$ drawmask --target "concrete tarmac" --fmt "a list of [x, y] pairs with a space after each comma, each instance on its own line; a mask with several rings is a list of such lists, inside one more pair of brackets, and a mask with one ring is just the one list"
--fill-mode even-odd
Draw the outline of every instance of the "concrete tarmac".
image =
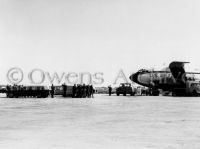
[[165, 97], [161, 96], [157, 97], [131, 96], [123, 97], [100, 95], [95, 95], [95, 98], [91, 99], [52, 98], [42, 99], [14, 99], [0, 98], [0, 148], [3, 149], [134, 149], [199, 149], [200, 145], [200, 97]]

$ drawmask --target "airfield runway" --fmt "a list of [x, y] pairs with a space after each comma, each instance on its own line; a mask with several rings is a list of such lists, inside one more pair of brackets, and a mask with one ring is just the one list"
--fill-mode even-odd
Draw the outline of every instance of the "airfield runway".
[[63, 98], [53, 99], [49, 98], [45, 99], [12, 99], [0, 98], [0, 148], [3, 149], [134, 149], [199, 149], [200, 145], [200, 98], [176, 97], [139, 97], [141, 96], [134, 97], [126, 96], [128, 97], [119, 96], [121, 97], [114, 96], [110, 97], [106, 95], [95, 95], [95, 99], [79, 99]]

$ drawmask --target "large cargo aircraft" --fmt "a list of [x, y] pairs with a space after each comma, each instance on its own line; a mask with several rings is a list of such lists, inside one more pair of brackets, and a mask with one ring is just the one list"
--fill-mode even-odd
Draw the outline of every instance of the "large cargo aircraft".
[[168, 68], [167, 68], [163, 71], [151, 71], [142, 69], [135, 73], [130, 76], [130, 80], [143, 86], [156, 89], [161, 89], [164, 91], [168, 91], [172, 92], [173, 95], [195, 95], [200, 94], [200, 83], [195, 77], [195, 75], [199, 75], [200, 73], [192, 72], [185, 72], [184, 65], [189, 62], [180, 62], [176, 61], [171, 63], [170, 64]]

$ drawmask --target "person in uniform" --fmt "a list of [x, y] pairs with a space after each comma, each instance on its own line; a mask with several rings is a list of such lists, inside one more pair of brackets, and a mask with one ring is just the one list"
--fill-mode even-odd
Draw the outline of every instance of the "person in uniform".
[[110, 97], [112, 93], [112, 87], [110, 86], [108, 87], [109, 95]]
[[67, 95], [66, 91], [67, 93], [67, 85], [65, 83], [61, 86], [63, 87], [63, 97], [66, 97]]
[[93, 93], [94, 95], [94, 89], [92, 85], [90, 85], [90, 92], [91, 98], [94, 98]]
[[89, 85], [86, 85], [86, 97], [89, 98], [90, 96], [89, 89]]
[[86, 86], [87, 85], [83, 84], [82, 89], [83, 93], [82, 91], [82, 97], [85, 98], [86, 98]]
[[80, 98], [81, 98], [81, 86], [82, 85], [78, 84], [77, 89], [77, 97]]
[[75, 83], [72, 90], [72, 98], [75, 98], [76, 97], [77, 87]]
[[53, 84], [52, 83], [51, 90], [51, 98], [54, 98], [54, 94], [55, 88]]

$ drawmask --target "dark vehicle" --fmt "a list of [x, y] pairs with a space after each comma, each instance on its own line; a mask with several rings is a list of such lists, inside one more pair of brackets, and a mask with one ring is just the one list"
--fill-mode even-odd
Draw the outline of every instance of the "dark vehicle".
[[148, 95], [151, 96], [159, 96], [160, 92], [158, 89], [154, 88], [149, 88], [149, 92]]
[[200, 82], [198, 81], [187, 81], [186, 84], [186, 88], [176, 88], [172, 91], [172, 95], [175, 96], [200, 96]]
[[121, 93], [123, 96], [127, 96], [125, 95], [130, 94], [132, 97], [134, 94], [134, 92], [133, 91], [130, 83], [121, 83], [119, 87], [117, 88], [116, 89], [116, 94], [118, 97]]
[[13, 86], [8, 89], [10, 90], [7, 90], [7, 94], [6, 92], [8, 98], [12, 98], [25, 97], [32, 97], [43, 98], [47, 98], [49, 95], [49, 91], [48, 87], [44, 86], [22, 86], [24, 87], [20, 86]]
[[195, 96], [199, 96], [200, 94], [200, 82], [198, 81], [188, 81], [186, 84], [186, 93], [189, 95]]
[[6, 93], [7, 92], [6, 89], [6, 85], [1, 85], [0, 88], [0, 93]]

